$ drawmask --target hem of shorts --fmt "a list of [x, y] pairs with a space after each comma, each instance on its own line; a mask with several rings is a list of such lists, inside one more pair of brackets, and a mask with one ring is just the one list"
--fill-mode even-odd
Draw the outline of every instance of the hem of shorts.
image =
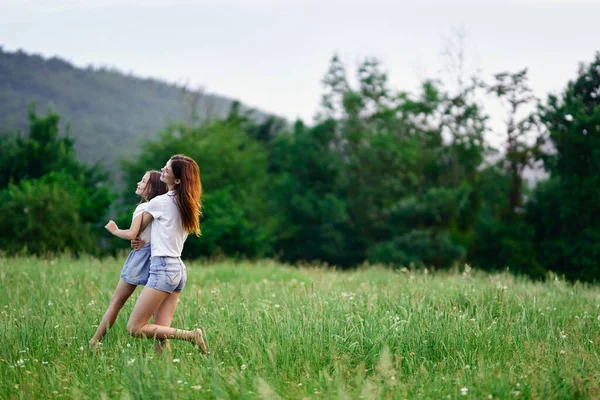
[[137, 286], [145, 286], [147, 283], [147, 281], [145, 282], [140, 281], [140, 282], [133, 281], [128, 279], [123, 276], [120, 276], [121, 280], [122, 279], [129, 284]]
[[165, 293], [170, 294], [174, 292], [174, 290], [172, 291], [170, 291], [159, 288], [149, 285], [147, 285], [147, 287], [152, 289], [160, 291]]
[[170, 294], [175, 292], [180, 293], [184, 290], [183, 289], [179, 290], [174, 290], [170, 291], [162, 289], [148, 285], [147, 286], [147, 287], [152, 289], [160, 291], [166, 293]]

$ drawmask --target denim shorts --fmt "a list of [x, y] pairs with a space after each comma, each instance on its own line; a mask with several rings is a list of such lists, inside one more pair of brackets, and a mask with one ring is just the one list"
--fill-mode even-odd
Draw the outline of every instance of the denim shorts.
[[185, 266], [180, 257], [174, 257], [158, 256], [156, 257], [151, 257], [149, 277], [146, 286], [157, 290], [169, 293], [182, 291], [185, 285], [187, 278], [187, 274]]
[[144, 246], [137, 250], [132, 250], [126, 260], [120, 276], [123, 279], [128, 283], [134, 285], [146, 285], [149, 275], [151, 256], [151, 250], [150, 243], [146, 243]]

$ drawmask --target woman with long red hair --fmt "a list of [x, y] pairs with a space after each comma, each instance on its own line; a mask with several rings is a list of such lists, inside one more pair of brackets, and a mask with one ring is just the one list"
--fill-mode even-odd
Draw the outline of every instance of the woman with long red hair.
[[[184, 287], [187, 279], [186, 268], [180, 257], [189, 232], [200, 236], [201, 195], [202, 191], [199, 167], [193, 159], [183, 155], [172, 156], [161, 170], [161, 180], [167, 184], [170, 191], [149, 201], [141, 221], [140, 229], [144, 229], [148, 224], [152, 222], [151, 241], [151, 261], [148, 280], [134, 307], [127, 325], [127, 329], [131, 335], [138, 337], [154, 338], [160, 342], [170, 338], [189, 341], [198, 346], [202, 352], [206, 353], [206, 347], [201, 330], [197, 329], [189, 331], [170, 327], [180, 294]], [[136, 248], [144, 244], [142, 240], [132, 240], [132, 247]], [[150, 319], [154, 315], [154, 323], [149, 323]]]

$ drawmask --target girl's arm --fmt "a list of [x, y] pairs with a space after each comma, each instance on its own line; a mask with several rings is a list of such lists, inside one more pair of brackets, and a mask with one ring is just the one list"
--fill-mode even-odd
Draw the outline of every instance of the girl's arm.
[[[145, 212], [141, 213], [134, 218], [129, 229], [123, 230], [118, 228], [117, 224], [112, 220], [107, 223], [105, 227], [110, 233], [122, 239], [126, 240], [130, 240], [135, 239], [138, 235], [148, 224], [151, 220], [152, 215]], [[151, 218], [143, 218], [147, 214]]]
[[[150, 223], [153, 218], [152, 214], [145, 212], [142, 214], [143, 218], [141, 225], [140, 230], [141, 231], [146, 228], [146, 226]], [[131, 247], [136, 250], [144, 246], [145, 243], [146, 242], [136, 237], [132, 239], [131, 240]]]
[[138, 233], [144, 230], [152, 220], [153, 219], [153, 215], [147, 212], [143, 212], [142, 214], [143, 220], [142, 218], [141, 226]]

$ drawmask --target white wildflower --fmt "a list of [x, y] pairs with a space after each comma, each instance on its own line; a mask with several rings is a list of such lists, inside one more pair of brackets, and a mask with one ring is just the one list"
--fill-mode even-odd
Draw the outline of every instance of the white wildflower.
[[464, 387], [460, 389], [461, 395], [463, 396], [467, 395], [468, 391], [468, 388], [466, 387]]

